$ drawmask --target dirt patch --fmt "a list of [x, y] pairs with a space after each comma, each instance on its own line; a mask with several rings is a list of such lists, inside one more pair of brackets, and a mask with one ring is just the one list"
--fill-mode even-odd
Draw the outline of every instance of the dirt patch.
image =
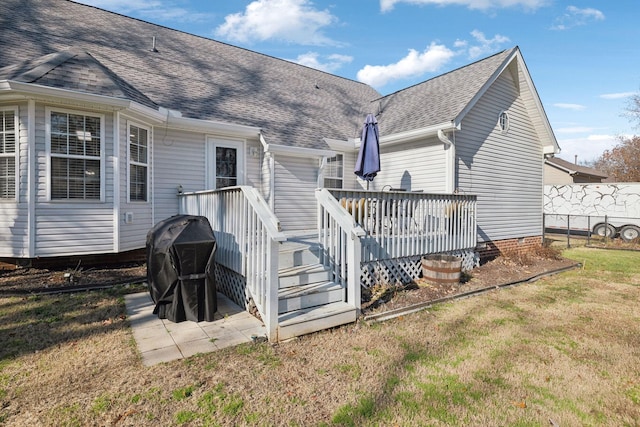
[[[559, 257], [557, 252], [551, 251], [547, 253], [532, 253], [524, 255], [508, 254], [486, 263], [468, 273], [463, 273], [461, 283], [456, 285], [434, 284], [422, 279], [406, 285], [395, 285], [375, 286], [369, 291], [363, 292], [362, 310], [364, 315], [377, 314], [432, 301], [488, 287], [526, 280], [538, 275], [573, 265], [576, 262]], [[43, 269], [29, 268], [0, 272], [0, 295], [12, 295], [30, 293], [48, 293], [90, 287], [102, 287], [116, 284], [139, 283], [146, 280], [146, 264], [141, 263], [106, 267], [54, 269]]]
[[110, 286], [117, 284], [136, 283], [146, 280], [146, 265], [142, 263], [115, 265], [100, 267], [89, 267], [85, 269], [78, 265], [73, 268], [56, 269], [36, 268], [24, 268], [13, 270], [0, 271], [0, 295], [12, 295], [61, 291], [77, 288]]
[[423, 279], [404, 285], [381, 285], [375, 286], [368, 292], [363, 293], [364, 302], [362, 308], [364, 315], [378, 314], [433, 301], [452, 296], [459, 295], [489, 287], [495, 287], [511, 283], [527, 280], [536, 276], [575, 265], [575, 261], [562, 258], [553, 252], [547, 253], [533, 253], [524, 255], [508, 254], [495, 259], [475, 268], [467, 273], [462, 273], [460, 284], [447, 285], [431, 283]]

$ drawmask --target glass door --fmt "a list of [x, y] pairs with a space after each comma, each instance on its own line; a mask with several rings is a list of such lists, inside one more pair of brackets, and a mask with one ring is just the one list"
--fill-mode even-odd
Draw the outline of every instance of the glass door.
[[209, 137], [207, 145], [207, 185], [209, 189], [218, 189], [226, 187], [241, 185], [243, 184], [244, 167], [243, 142], [239, 141], [215, 139]]

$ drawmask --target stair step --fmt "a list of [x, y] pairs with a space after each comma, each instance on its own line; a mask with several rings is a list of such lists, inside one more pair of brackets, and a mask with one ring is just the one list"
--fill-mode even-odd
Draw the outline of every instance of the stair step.
[[289, 244], [287, 241], [287, 246], [281, 248], [279, 252], [279, 268], [288, 268], [310, 264], [315, 264], [319, 263], [320, 257], [320, 247], [317, 245], [312, 246], [301, 244]]
[[326, 305], [308, 308], [278, 315], [278, 339], [280, 341], [345, 324], [355, 322], [357, 318], [356, 310], [352, 305], [342, 302], [336, 302]]
[[344, 300], [345, 292], [343, 287], [333, 282], [319, 282], [310, 284], [284, 288], [279, 291], [279, 300], [278, 304], [279, 310], [279, 314], [310, 307], [323, 305]]
[[331, 276], [330, 271], [328, 268], [321, 264], [309, 264], [300, 266], [285, 268], [279, 270], [279, 287], [280, 289], [293, 286], [305, 285], [313, 283], [329, 281]]

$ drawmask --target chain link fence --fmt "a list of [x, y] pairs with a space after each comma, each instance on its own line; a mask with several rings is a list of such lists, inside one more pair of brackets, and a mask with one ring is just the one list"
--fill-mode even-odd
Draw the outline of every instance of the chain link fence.
[[640, 243], [640, 218], [626, 217], [583, 215], [571, 215], [549, 214], [545, 213], [543, 216], [544, 232], [559, 235], [566, 235], [567, 239], [567, 247], [571, 246], [571, 238], [579, 237], [587, 239], [587, 245], [594, 243], [607, 243], [614, 239], [620, 239], [624, 242], [633, 243]]

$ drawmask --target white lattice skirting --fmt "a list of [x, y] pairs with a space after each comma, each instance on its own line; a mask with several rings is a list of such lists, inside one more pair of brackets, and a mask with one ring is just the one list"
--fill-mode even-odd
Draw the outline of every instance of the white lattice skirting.
[[[366, 263], [362, 266], [361, 283], [366, 289], [377, 284], [395, 284], [399, 283], [406, 284], [418, 279], [422, 273], [422, 269], [421, 264], [422, 256], [407, 257], [376, 261]], [[444, 255], [450, 255], [462, 258], [462, 271], [469, 271], [479, 265], [479, 255], [472, 249], [460, 250], [444, 253]]]
[[215, 273], [214, 272], [216, 283], [216, 290], [222, 293], [243, 309], [247, 310], [248, 298], [246, 291], [246, 278], [239, 274], [219, 264], [216, 264]]

